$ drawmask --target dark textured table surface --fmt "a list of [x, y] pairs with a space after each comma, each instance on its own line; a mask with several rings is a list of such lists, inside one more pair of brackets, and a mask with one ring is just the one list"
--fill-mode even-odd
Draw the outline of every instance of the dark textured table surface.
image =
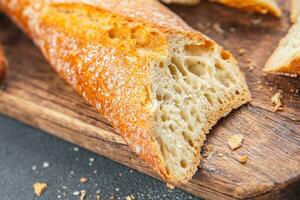
[[[0, 115], [0, 200], [21, 200], [42, 199], [46, 200], [61, 199], [79, 199], [81, 195], [74, 195], [82, 190], [87, 190], [87, 195], [86, 200], [95, 199], [96, 192], [100, 191], [101, 199], [111, 199], [113, 195], [115, 199], [125, 199], [127, 195], [132, 195], [137, 199], [198, 199], [178, 189], [171, 190], [166, 187], [164, 183], [130, 169], [115, 162], [94, 154], [36, 129], [10, 118]], [[36, 198], [33, 192], [32, 185], [36, 182], [44, 182], [48, 183], [48, 188], [44, 194], [40, 197]], [[80, 183], [80, 177], [85, 177], [90, 180], [86, 183]], [[48, 162], [49, 167], [42, 166]]]

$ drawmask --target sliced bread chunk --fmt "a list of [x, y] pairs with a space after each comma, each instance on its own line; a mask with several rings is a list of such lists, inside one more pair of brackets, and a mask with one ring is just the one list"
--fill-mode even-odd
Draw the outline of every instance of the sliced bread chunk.
[[271, 13], [272, 14], [275, 16], [280, 17], [282, 14], [282, 12], [277, 3], [276, 0], [212, 0], [210, 1], [218, 2], [225, 5], [236, 8], [246, 11], [251, 12], [257, 12], [263, 14]]
[[271, 56], [267, 62], [264, 69], [265, 72], [273, 72], [277, 73], [290, 74], [290, 75], [295, 74], [300, 75], [300, 22], [298, 19], [298, 22], [292, 26], [287, 35], [280, 41], [279, 45], [275, 51]]
[[195, 5], [199, 3], [200, 3], [201, 0], [160, 0], [163, 2], [167, 4], [172, 4], [170, 3], [178, 4], [191, 5]]
[[[54, 1], [44, 0], [15, 0], [13, 5], [7, 0], [1, 0], [4, 11], [26, 31], [40, 48], [55, 70], [103, 115], [112, 122], [115, 128], [134, 151], [168, 182], [175, 184], [186, 182], [192, 177], [200, 163], [200, 150], [205, 140], [207, 134], [220, 118], [226, 116], [231, 110], [240, 106], [250, 100], [250, 94], [243, 75], [239, 69], [236, 61], [231, 54], [213, 41], [200, 33], [194, 31], [169, 11], [154, 0], [148, 0], [152, 4], [145, 4], [143, 0], [136, 0], [133, 5], [130, 0], [103, 0], [89, 5], [77, 3], [65, 3], [61, 0]], [[156, 23], [150, 16], [155, 13], [155, 8], [160, 11], [160, 24]], [[134, 17], [138, 9], [139, 17]], [[161, 21], [167, 22], [162, 26]], [[137, 6], [141, 4], [144, 8]]]
[[297, 19], [300, 15], [300, 0], [291, 0], [291, 21], [294, 23], [296, 23]]

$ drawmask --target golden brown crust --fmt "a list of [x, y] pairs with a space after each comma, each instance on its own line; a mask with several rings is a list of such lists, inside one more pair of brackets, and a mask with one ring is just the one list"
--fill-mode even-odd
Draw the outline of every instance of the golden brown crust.
[[284, 75], [289, 75], [289, 76], [294, 74], [296, 75], [300, 75], [300, 55], [296, 55], [298, 56], [295, 56], [282, 65], [277, 67], [268, 68], [264, 68], [265, 73], [266, 72], [277, 73]]
[[243, 10], [250, 12], [257, 12], [263, 14], [272, 13], [274, 16], [281, 17], [282, 13], [281, 9], [279, 7], [275, 1], [271, 0], [243, 0], [245, 1], [237, 0], [211, 0], [213, 1], [221, 3], [225, 5]]

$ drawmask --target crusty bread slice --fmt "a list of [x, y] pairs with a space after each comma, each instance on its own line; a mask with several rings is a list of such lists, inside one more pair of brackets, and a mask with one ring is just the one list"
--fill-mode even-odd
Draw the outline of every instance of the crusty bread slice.
[[292, 26], [287, 35], [280, 41], [279, 45], [275, 51], [271, 56], [267, 62], [264, 69], [265, 72], [271, 72], [287, 74], [296, 74], [300, 75], [300, 22], [298, 19], [298, 22]]
[[[10, 0], [1, 0], [4, 12], [23, 28], [41, 49], [56, 71], [64, 78], [86, 99], [111, 122], [130, 147], [167, 181], [176, 184], [188, 181], [196, 171], [200, 161], [200, 149], [210, 128], [222, 117], [228, 114], [231, 110], [240, 106], [250, 100], [250, 94], [244, 78], [233, 56], [213, 41], [192, 29], [156, 1], [147, 0], [148, 4], [144, 6], [144, 0], [133, 1], [129, 0], [109, 0], [89, 1], [90, 5], [75, 3], [63, 3], [59, 0], [54, 4], [49, 0], [14, 0], [15, 4], [10, 4]], [[154, 13], [159, 19], [150, 18]]]
[[172, 4], [170, 3], [178, 4], [191, 5], [195, 5], [199, 3], [200, 3], [201, 0], [160, 0], [163, 2], [167, 4]]
[[291, 0], [291, 21], [294, 23], [296, 23], [297, 19], [300, 15], [300, 0]]
[[225, 5], [243, 10], [250, 12], [257, 12], [263, 14], [271, 13], [272, 14], [278, 17], [282, 16], [282, 12], [276, 1], [277, 0], [210, 0], [212, 1], [221, 3]]

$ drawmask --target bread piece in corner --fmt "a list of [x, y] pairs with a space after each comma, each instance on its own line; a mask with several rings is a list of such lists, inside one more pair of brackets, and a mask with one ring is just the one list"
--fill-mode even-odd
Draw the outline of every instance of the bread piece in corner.
[[294, 23], [296, 23], [297, 19], [300, 15], [300, 0], [291, 0], [291, 21]]
[[280, 73], [290, 75], [300, 75], [300, 21], [298, 20], [290, 29], [288, 34], [280, 41], [279, 45], [275, 51], [271, 56], [267, 62], [265, 66], [264, 71], [267, 72]]
[[268, 13], [275, 15], [273, 16], [281, 17], [282, 13], [282, 12], [276, 1], [277, 0], [212, 0], [210, 1], [218, 2], [225, 5], [243, 10], [249, 12], [255, 12], [263, 14], [267, 14]]
[[167, 4], [171, 4], [172, 3], [176, 4], [191, 5], [195, 5], [199, 3], [200, 3], [201, 0], [160, 0], [163, 2]]
[[[175, 15], [155, 0], [136, 0], [96, 0], [92, 1], [78, 0], [15, 0], [13, 5], [10, 0], [0, 0], [5, 13], [21, 26], [35, 42], [56, 71], [104, 116], [113, 123], [114, 127], [134, 151], [168, 182], [176, 185], [190, 180], [197, 170], [201, 159], [200, 150], [210, 129], [215, 125], [220, 118], [226, 116], [231, 110], [240, 106], [250, 100], [250, 94], [243, 75], [239, 69], [236, 61], [231, 54], [213, 41], [200, 33], [195, 31]], [[63, 3], [70, 2], [89, 2], [89, 5], [78, 3]]]

